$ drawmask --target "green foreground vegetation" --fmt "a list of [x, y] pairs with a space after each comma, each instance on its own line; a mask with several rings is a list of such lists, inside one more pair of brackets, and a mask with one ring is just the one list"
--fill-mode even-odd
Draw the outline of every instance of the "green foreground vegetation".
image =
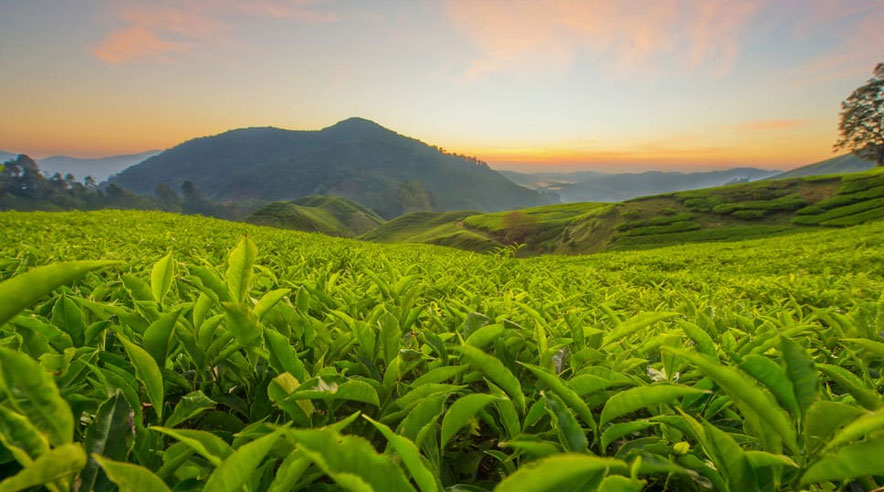
[[884, 354], [884, 222], [742, 242], [693, 245], [575, 257], [514, 258], [509, 248], [490, 256], [425, 245], [384, 245], [161, 212], [103, 211], [52, 213], [0, 212], [0, 477], [0, 489], [183, 491], [598, 491], [716, 491], [872, 490], [884, 484], [884, 381], [881, 371]]

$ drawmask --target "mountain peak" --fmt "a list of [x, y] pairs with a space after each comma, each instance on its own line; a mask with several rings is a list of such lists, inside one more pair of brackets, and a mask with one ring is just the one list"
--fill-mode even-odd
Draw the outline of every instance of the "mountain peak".
[[338, 122], [331, 126], [322, 129], [320, 133], [327, 134], [331, 134], [337, 136], [359, 136], [385, 134], [394, 134], [396, 133], [384, 127], [373, 121], [364, 118], [356, 117], [351, 117]]

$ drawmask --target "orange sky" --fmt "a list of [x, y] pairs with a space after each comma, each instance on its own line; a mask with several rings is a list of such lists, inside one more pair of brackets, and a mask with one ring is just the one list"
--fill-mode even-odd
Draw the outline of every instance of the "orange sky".
[[399, 132], [454, 151], [476, 155], [494, 166], [515, 168], [684, 169], [748, 166], [788, 168], [831, 157], [840, 101], [868, 78], [884, 51], [884, 2], [873, 0], [659, 0], [437, 1], [433, 2], [285, 0], [89, 1], [36, 0], [0, 3], [0, 67], [5, 75], [0, 95], [0, 149], [41, 157], [54, 154], [97, 156], [167, 148], [188, 139], [238, 127], [270, 125], [293, 129], [318, 129], [350, 116], [366, 117]]

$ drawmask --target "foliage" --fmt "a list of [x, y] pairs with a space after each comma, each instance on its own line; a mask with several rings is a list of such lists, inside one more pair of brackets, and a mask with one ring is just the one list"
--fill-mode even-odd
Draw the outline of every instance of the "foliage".
[[[7, 212], [0, 215], [2, 229], [18, 231], [2, 240], [0, 299], [26, 284], [29, 292], [0, 328], [0, 453], [1, 491], [44, 485], [49, 490], [253, 490], [421, 490], [721, 490], [871, 490], [881, 485], [882, 379], [884, 312], [884, 224], [745, 242], [602, 254], [583, 258], [549, 257], [519, 260], [507, 255], [478, 255], [428, 246], [382, 245], [156, 212], [105, 211], [57, 214]], [[121, 263], [65, 263], [85, 259], [117, 260]]]
[[108, 208], [123, 209], [160, 210], [213, 216], [223, 218], [240, 218], [248, 204], [231, 205], [214, 203], [204, 198], [191, 182], [185, 182], [182, 187], [183, 199], [168, 186], [163, 183], [156, 185], [153, 196], [138, 195], [112, 184], [100, 186], [88, 175], [80, 182], [70, 173], [63, 177], [58, 173], [45, 177], [36, 162], [26, 155], [20, 155], [0, 166], [0, 210], [94, 210]]
[[849, 150], [859, 158], [875, 161], [878, 166], [884, 166], [884, 63], [879, 63], [875, 68], [872, 76], [866, 83], [855, 90], [842, 104], [839, 124], [840, 138], [835, 144], [836, 148]]

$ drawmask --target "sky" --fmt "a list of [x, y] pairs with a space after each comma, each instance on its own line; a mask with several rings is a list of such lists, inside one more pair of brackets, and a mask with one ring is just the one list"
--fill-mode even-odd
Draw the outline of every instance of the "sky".
[[292, 129], [320, 129], [352, 116], [365, 117], [395, 131], [456, 152], [477, 156], [497, 168], [565, 170], [711, 169], [744, 166], [786, 169], [832, 157], [840, 102], [867, 79], [884, 54], [884, 0], [288, 0], [0, 0], [0, 149], [38, 158], [58, 154], [92, 157], [168, 148], [186, 140], [240, 127], [271, 126]]

